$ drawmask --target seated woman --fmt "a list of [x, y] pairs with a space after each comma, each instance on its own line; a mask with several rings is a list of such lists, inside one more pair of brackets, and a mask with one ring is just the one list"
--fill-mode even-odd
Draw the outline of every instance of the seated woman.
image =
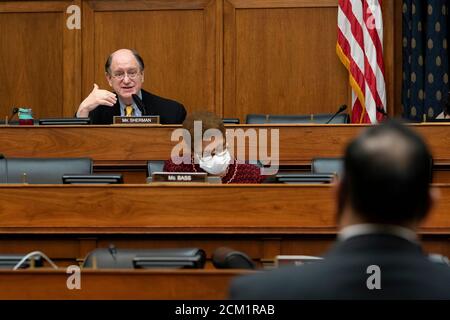
[[[175, 164], [172, 159], [165, 161], [164, 172], [206, 172], [211, 175], [221, 177], [222, 183], [226, 184], [231, 183], [261, 183], [265, 177], [261, 175], [260, 168], [254, 165], [243, 163], [238, 163], [231, 155], [224, 140], [226, 136], [222, 119], [210, 112], [195, 112], [188, 115], [183, 124], [183, 128], [189, 132], [190, 136], [190, 153], [182, 155], [185, 160], [180, 164]], [[221, 134], [215, 137], [214, 141], [204, 141], [203, 139], [194, 142], [194, 122], [201, 121], [202, 126], [201, 139], [205, 132], [210, 129], [217, 129]]]

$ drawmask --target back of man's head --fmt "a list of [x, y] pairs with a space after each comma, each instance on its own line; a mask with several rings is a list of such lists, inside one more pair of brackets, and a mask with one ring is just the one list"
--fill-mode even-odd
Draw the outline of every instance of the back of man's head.
[[367, 223], [390, 224], [407, 224], [411, 222], [419, 221], [424, 218], [429, 210], [431, 203], [429, 189], [429, 185], [432, 179], [432, 157], [423, 140], [412, 130], [395, 121], [391, 121], [370, 128], [348, 145], [345, 155], [345, 173], [342, 180], [340, 196], [340, 208], [345, 204], [350, 206], [359, 219]]

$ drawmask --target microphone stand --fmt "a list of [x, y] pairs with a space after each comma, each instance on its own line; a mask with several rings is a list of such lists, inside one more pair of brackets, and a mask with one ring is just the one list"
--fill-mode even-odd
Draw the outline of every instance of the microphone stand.
[[339, 109], [325, 124], [329, 124], [336, 116], [347, 109], [347, 105], [342, 105]]

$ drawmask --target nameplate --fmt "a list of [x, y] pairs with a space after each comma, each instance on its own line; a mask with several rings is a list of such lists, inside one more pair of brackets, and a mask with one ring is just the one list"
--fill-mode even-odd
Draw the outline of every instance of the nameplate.
[[315, 263], [323, 261], [322, 257], [311, 256], [301, 255], [279, 255], [275, 257], [275, 266], [277, 267], [290, 266], [300, 266], [306, 264]]
[[158, 116], [146, 116], [134, 117], [118, 116], [114, 116], [113, 118], [113, 122], [114, 124], [127, 125], [132, 125], [153, 124], [159, 124], [160, 122], [160, 117]]
[[179, 182], [188, 183], [207, 183], [207, 173], [194, 173], [186, 172], [188, 173], [180, 172], [154, 172], [152, 175], [152, 182], [176, 182], [181, 183]]

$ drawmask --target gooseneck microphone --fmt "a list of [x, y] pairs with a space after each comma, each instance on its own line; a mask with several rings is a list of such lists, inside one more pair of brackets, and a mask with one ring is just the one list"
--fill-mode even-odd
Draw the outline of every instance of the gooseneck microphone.
[[141, 111], [142, 115], [148, 115], [148, 113], [146, 107], [143, 102], [138, 95], [134, 94], [132, 94], [132, 97], [134, 101], [139, 109]]
[[347, 105], [343, 104], [345, 105], [341, 105], [336, 113], [334, 114], [333, 115], [325, 124], [329, 124], [337, 115], [341, 113], [347, 109]]
[[108, 250], [113, 259], [116, 260], [117, 250], [114, 244], [110, 244], [108, 248]]
[[11, 114], [8, 119], [8, 123], [18, 114], [19, 110], [20, 109], [16, 107], [15, 106], [12, 110]]

